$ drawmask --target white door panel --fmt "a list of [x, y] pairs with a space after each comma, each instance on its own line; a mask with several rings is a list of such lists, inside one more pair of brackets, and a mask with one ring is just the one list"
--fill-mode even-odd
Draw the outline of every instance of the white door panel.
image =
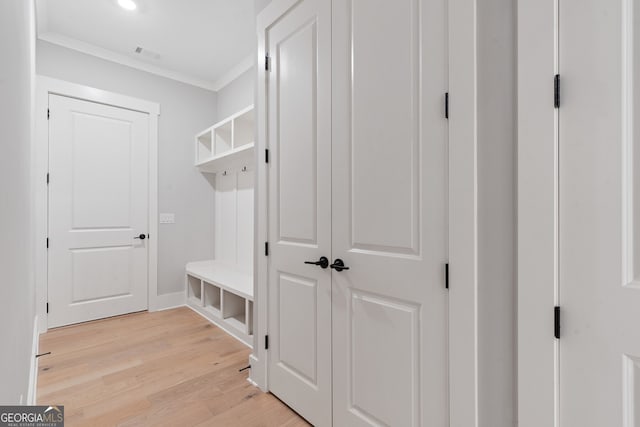
[[49, 307], [48, 326], [53, 327], [147, 309], [147, 256], [146, 240], [135, 240], [134, 236], [148, 233], [148, 115], [132, 111], [51, 94], [49, 101], [51, 116], [49, 124], [49, 167], [51, 179], [49, 187], [49, 269], [48, 292]]
[[[360, 425], [443, 426], [448, 424], [447, 309], [444, 269], [447, 260], [446, 183], [447, 170], [446, 125], [442, 107], [446, 88], [446, 2], [407, 0], [396, 2], [354, 0], [300, 1], [267, 30], [267, 50], [270, 56], [267, 90], [268, 103], [269, 189], [269, 389], [315, 425], [356, 426]], [[305, 264], [323, 257], [343, 260], [350, 269], [341, 271]]]
[[563, 0], [560, 4], [560, 73], [563, 81], [559, 128], [560, 236], [560, 303], [562, 310], [562, 326], [560, 344], [560, 425], [586, 427], [613, 426], [640, 427], [640, 379], [637, 374], [640, 357], [640, 255], [640, 148], [638, 144], [640, 69], [640, 12], [631, 0]]
[[340, 258], [351, 269], [333, 273], [333, 325], [334, 425], [444, 426], [448, 424], [446, 290], [444, 286], [444, 266], [447, 260], [446, 181], [447, 172], [446, 127], [442, 106], [446, 86], [446, 3], [416, 0], [393, 1], [333, 0], [333, 133], [332, 166], [333, 170], [332, 259]]
[[317, 260], [322, 256], [329, 257], [331, 249], [331, 213], [330, 30], [330, 3], [322, 0], [304, 0], [294, 6], [268, 30], [267, 38], [270, 66], [268, 86], [268, 144], [270, 152], [269, 175], [269, 386], [270, 390], [316, 426], [331, 426], [331, 270], [304, 263]]

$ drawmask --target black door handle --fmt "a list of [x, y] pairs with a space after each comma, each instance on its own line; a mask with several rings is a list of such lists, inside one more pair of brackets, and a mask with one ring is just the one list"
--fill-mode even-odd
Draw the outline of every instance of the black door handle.
[[324, 269], [326, 269], [329, 265], [329, 261], [326, 257], [322, 256], [318, 261], [306, 261], [303, 263], [308, 264], [315, 265], [319, 266]]
[[340, 272], [344, 270], [349, 270], [350, 268], [344, 265], [344, 262], [340, 259], [339, 258], [335, 260], [333, 264], [330, 265], [331, 268], [336, 270], [336, 271]]
[[147, 236], [145, 234], [141, 234], [138, 236], [133, 238], [136, 239], [145, 240]]

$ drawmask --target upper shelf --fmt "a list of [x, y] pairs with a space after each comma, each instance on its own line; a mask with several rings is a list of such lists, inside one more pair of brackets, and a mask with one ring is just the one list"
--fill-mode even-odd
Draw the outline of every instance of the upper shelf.
[[195, 165], [203, 172], [215, 173], [236, 167], [249, 166], [253, 155], [254, 141], [254, 107], [251, 105], [199, 134], [195, 138], [196, 147], [195, 152], [196, 156]]
[[253, 165], [254, 142], [249, 143], [227, 151], [219, 155], [208, 158], [196, 164], [200, 171], [210, 173], [217, 173], [246, 166], [250, 169]]

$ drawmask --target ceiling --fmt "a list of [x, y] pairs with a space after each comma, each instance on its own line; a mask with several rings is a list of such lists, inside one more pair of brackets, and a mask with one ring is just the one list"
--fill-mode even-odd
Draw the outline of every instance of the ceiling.
[[[212, 90], [218, 90], [240, 73], [250, 68], [253, 63], [255, 45], [254, 0], [134, 0], [138, 7], [132, 12], [119, 7], [117, 0], [37, 0], [38, 38], [47, 41], [177, 80]], [[135, 53], [138, 47], [142, 48], [141, 53]]]

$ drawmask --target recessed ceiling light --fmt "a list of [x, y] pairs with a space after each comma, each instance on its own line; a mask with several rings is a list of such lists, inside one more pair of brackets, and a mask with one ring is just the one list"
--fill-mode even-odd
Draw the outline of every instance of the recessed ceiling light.
[[137, 7], [136, 3], [132, 0], [118, 0], [118, 4], [123, 8], [131, 11], [136, 9]]

